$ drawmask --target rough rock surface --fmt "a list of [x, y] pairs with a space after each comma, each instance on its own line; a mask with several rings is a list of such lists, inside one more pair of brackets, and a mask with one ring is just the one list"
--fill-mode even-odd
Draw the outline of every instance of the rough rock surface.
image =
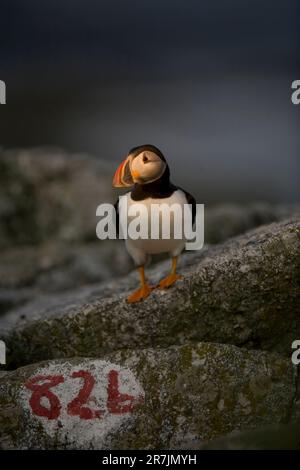
[[96, 241], [89, 243], [66, 244], [60, 243], [49, 243], [36, 246], [21, 247], [1, 253], [0, 268], [0, 289], [7, 291], [19, 292], [19, 289], [26, 289], [34, 297], [43, 293], [64, 291], [69, 289], [96, 282], [101, 282], [117, 275], [127, 274], [131, 265], [129, 257], [121, 241], [117, 241], [113, 244], [108, 241]]
[[[154, 291], [148, 299], [141, 304], [129, 305], [125, 302], [126, 294], [136, 286], [137, 281], [134, 275], [96, 287], [84, 288], [77, 292], [39, 298], [35, 301], [0, 318], [1, 331], [7, 330], [4, 336], [9, 351], [8, 360], [11, 365], [18, 366], [47, 359], [80, 356], [98, 356], [122, 348], [164, 347], [189, 341], [208, 341], [234, 344], [250, 348], [275, 351], [290, 354], [292, 341], [300, 335], [300, 291], [299, 220], [290, 220], [262, 227], [217, 246], [184, 256], [181, 269], [184, 279], [168, 291]], [[163, 263], [148, 271], [150, 280], [155, 283], [165, 274], [169, 264]]]
[[96, 208], [101, 202], [114, 202], [116, 196], [111, 189], [111, 176], [113, 169], [103, 161], [83, 155], [69, 155], [61, 150], [40, 148], [26, 151], [0, 151], [0, 315], [15, 306], [24, 304], [42, 293], [59, 291], [78, 287], [94, 282], [100, 282], [114, 276], [126, 274], [131, 266], [129, 257], [121, 245], [100, 243], [96, 238], [95, 229], [97, 221]]
[[[172, 449], [198, 447], [208, 440], [234, 431], [279, 423], [288, 420], [293, 407], [296, 390], [295, 382], [296, 372], [290, 361], [275, 354], [256, 351], [248, 351], [229, 345], [201, 343], [154, 350], [120, 351], [101, 359], [72, 359], [65, 361], [52, 361], [28, 366], [6, 374], [0, 381], [0, 440], [2, 448], [53, 448]], [[74, 400], [86, 382], [87, 373], [94, 380], [90, 397], [79, 405]], [[40, 386], [52, 380], [55, 375], [58, 382], [42, 392]]]
[[190, 443], [189, 449], [210, 450], [300, 450], [300, 421], [291, 423], [263, 426], [262, 428], [239, 432], [235, 431], [224, 437], [200, 445], [200, 446], [195, 443]]
[[205, 238], [206, 242], [213, 244], [224, 241], [231, 237], [238, 235], [258, 226], [282, 220], [293, 217], [300, 217], [300, 204], [274, 204], [258, 202], [249, 204], [235, 204], [225, 203], [206, 208], [205, 213]]

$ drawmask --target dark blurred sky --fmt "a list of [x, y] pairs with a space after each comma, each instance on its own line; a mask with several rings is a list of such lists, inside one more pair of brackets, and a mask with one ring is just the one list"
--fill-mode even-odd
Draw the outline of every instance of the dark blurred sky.
[[130, 147], [144, 143], [152, 143], [162, 148], [170, 164], [176, 182], [196, 192], [205, 201], [263, 199], [281, 201], [300, 200], [300, 136], [299, 132], [300, 108], [291, 104], [291, 81], [300, 78], [300, 0], [247, 1], [239, 0], [200, 1], [188, 0], [184, 1], [64, 0], [0, 0], [0, 78], [7, 84], [7, 105], [0, 107], [0, 143], [5, 147], [44, 145], [58, 145], [75, 152], [85, 152], [118, 162]]

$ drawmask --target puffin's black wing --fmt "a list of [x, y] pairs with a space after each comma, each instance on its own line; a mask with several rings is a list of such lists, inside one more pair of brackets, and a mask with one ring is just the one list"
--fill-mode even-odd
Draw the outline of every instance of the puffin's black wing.
[[119, 237], [119, 201], [118, 199], [114, 205], [115, 212], [116, 216], [115, 220], [116, 228], [116, 234], [118, 239]]
[[192, 223], [194, 224], [196, 216], [196, 201], [194, 197], [182, 188], [177, 188], [184, 192], [185, 195], [187, 200], [187, 203], [192, 206]]

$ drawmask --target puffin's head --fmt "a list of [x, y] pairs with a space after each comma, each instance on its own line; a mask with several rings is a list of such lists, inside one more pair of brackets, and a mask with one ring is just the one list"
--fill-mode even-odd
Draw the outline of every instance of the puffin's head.
[[143, 145], [132, 149], [131, 149], [126, 159], [121, 163], [117, 169], [113, 179], [113, 187], [128, 187], [132, 186], [136, 183], [144, 185], [145, 184], [151, 183], [161, 178], [165, 171], [168, 167], [165, 158], [159, 149], [152, 145]]

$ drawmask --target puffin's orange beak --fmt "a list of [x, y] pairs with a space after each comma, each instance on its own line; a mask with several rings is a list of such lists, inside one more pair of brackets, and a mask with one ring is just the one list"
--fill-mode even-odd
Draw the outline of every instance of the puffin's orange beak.
[[130, 165], [129, 167], [130, 160], [128, 156], [119, 166], [116, 171], [112, 183], [113, 187], [129, 187], [133, 185], [134, 184], [130, 170]]

